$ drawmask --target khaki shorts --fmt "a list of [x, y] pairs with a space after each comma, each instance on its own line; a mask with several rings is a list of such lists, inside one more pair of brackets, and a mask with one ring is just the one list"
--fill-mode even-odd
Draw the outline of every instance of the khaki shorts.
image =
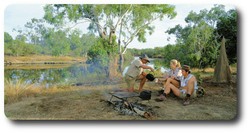
[[[183, 99], [185, 98], [187, 94], [186, 92], [187, 91], [183, 89], [181, 90], [180, 91], [180, 96], [179, 97]], [[192, 92], [191, 98], [195, 98], [197, 95], [196, 94], [196, 90], [194, 90], [193, 94]]]
[[129, 89], [134, 87], [137, 77], [134, 78], [126, 74], [125, 76], [125, 80]]

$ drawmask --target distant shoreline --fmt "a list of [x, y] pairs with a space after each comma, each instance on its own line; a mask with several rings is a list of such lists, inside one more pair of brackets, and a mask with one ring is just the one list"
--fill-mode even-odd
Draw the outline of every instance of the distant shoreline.
[[4, 59], [4, 63], [5, 65], [18, 64], [64, 64], [81, 63], [85, 63], [87, 59], [86, 57], [79, 57], [61, 56], [53, 56], [43, 55], [25, 56], [6, 56], [5, 54]]

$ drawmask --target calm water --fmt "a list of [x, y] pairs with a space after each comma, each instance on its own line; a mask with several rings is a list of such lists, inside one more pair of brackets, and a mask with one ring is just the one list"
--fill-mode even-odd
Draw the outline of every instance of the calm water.
[[11, 65], [12, 66], [5, 66], [4, 71], [4, 78], [9, 80], [16, 81], [21, 80], [27, 83], [32, 83], [49, 85], [56, 84], [80, 83], [86, 82], [97, 81], [102, 79], [105, 77], [103, 69], [100, 67], [93, 66], [89, 65], [78, 64], [77, 66], [76, 64], [67, 67], [58, 65], [57, 66], [56, 68], [49, 68], [49, 67], [45, 65], [39, 67], [44, 67], [39, 69], [34, 67], [30, 69], [30, 65], [25, 68], [25, 66], [21, 67], [21, 69], [18, 65], [15, 69], [15, 66]]
[[[102, 81], [106, 79], [105, 74], [105, 69], [100, 66], [89, 65], [85, 64], [78, 64], [70, 65], [65, 67], [65, 65], [49, 65], [43, 64], [38, 67], [31, 65], [22, 66], [16, 65], [5, 66], [4, 69], [4, 78], [7, 80], [17, 81], [21, 80], [27, 83], [29, 83], [42, 84], [47, 86], [59, 84], [65, 84], [84, 83], [88, 83]], [[147, 64], [155, 68], [157, 63], [159, 67], [159, 63], [152, 59], [150, 64]], [[166, 69], [162, 67], [160, 67], [160, 68], [163, 73]], [[126, 71], [127, 67], [125, 67], [124, 72]]]

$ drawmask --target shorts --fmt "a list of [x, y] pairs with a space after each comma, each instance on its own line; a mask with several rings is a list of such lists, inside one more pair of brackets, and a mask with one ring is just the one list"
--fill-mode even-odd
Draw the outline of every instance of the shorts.
[[[183, 99], [185, 98], [187, 94], [186, 91], [187, 90], [181, 89], [180, 92], [180, 96], [179, 97]], [[193, 98], [197, 97], [196, 92], [196, 91], [195, 89], [191, 96], [191, 98]]]
[[129, 89], [134, 87], [137, 77], [133, 77], [126, 74], [125, 76], [125, 80]]

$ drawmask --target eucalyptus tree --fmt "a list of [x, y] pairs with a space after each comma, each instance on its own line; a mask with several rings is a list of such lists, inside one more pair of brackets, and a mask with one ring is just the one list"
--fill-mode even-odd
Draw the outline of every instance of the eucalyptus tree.
[[44, 7], [45, 13], [44, 18], [49, 22], [54, 25], [58, 27], [64, 26], [67, 24], [75, 24], [69, 28], [71, 28], [78, 24], [89, 23], [88, 30], [99, 35], [99, 37], [106, 41], [105, 45], [110, 45], [107, 47], [115, 47], [117, 48], [114, 53], [110, 53], [110, 51], [106, 51], [112, 61], [118, 60], [118, 54], [120, 57], [120, 71], [123, 61], [123, 55], [125, 54], [129, 44], [136, 38], [139, 42], [146, 42], [146, 35], [154, 33], [154, 25], [151, 25], [153, 21], [158, 20], [162, 20], [165, 16], [171, 19], [176, 16], [175, 7], [171, 5], [167, 5], [163, 4], [159, 5], [135, 5], [121, 4], [123, 5], [116, 4], [112, 5], [108, 4], [100, 5], [79, 5], [70, 5], [57, 4], [53, 5], [48, 5]]
[[214, 66], [217, 58], [220, 45], [217, 41], [220, 36], [216, 31], [217, 25], [220, 21], [220, 19], [227, 16], [224, 5], [214, 5], [210, 10], [204, 9], [197, 13], [193, 11], [189, 12], [188, 16], [185, 19], [187, 26], [181, 27], [183, 26], [178, 25], [166, 31], [166, 33], [171, 34], [175, 34], [177, 38], [177, 44], [179, 44], [183, 45], [182, 48], [186, 50], [186, 56], [193, 66], [198, 67]]
[[45, 35], [48, 28], [45, 25], [45, 21], [44, 19], [40, 19], [32, 18], [31, 21], [28, 22], [24, 25], [26, 29], [25, 35], [26, 33], [27, 38], [29, 38], [30, 42], [31, 43], [36, 44], [40, 44], [40, 45], [44, 44], [44, 35]]

